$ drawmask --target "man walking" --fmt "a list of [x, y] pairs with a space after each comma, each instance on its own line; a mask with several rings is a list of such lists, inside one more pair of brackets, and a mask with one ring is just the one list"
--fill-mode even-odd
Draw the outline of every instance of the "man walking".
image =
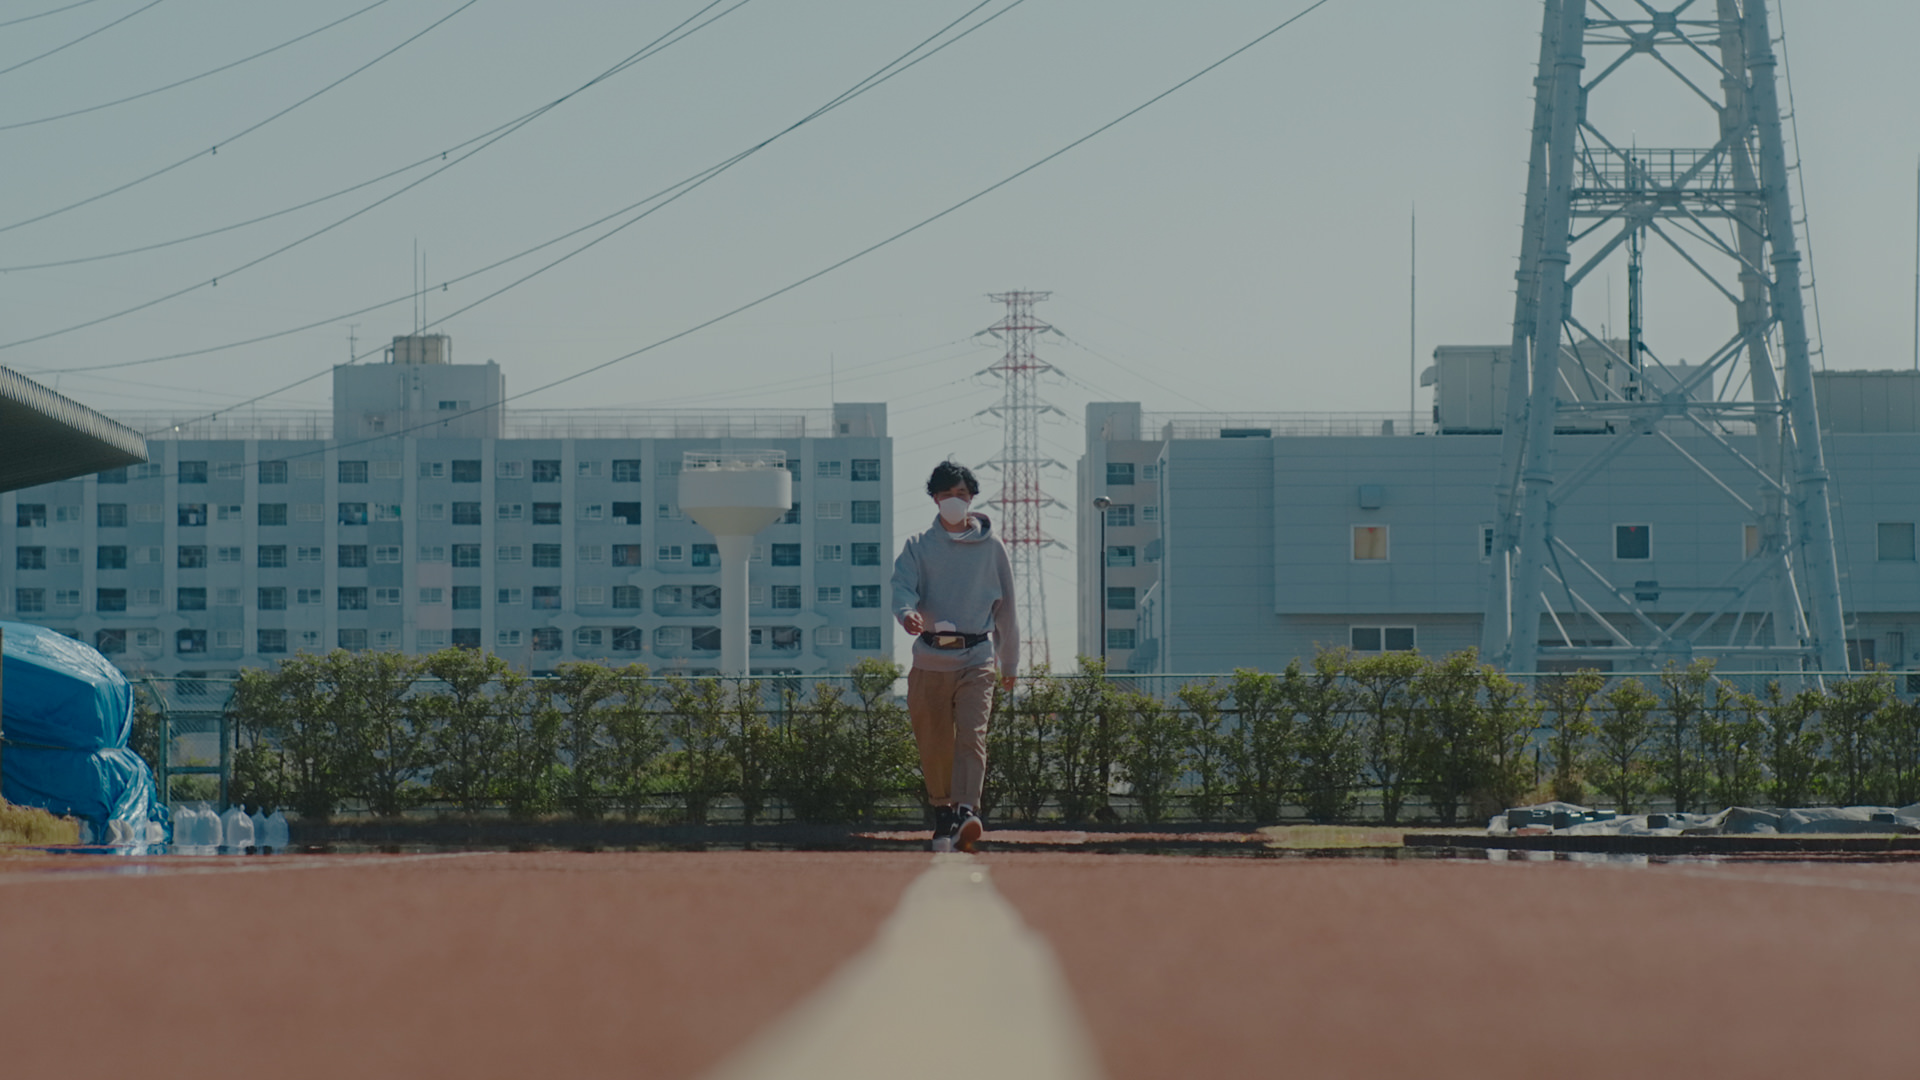
[[929, 801], [937, 813], [931, 851], [971, 851], [985, 829], [977, 813], [986, 769], [986, 738], [995, 684], [1011, 692], [1019, 660], [1019, 633], [1009, 556], [986, 515], [969, 509], [980, 488], [969, 468], [947, 460], [935, 467], [925, 488], [938, 507], [938, 516], [928, 531], [909, 537], [896, 561], [891, 585], [896, 617], [907, 632], [916, 635], [908, 679], [908, 706]]

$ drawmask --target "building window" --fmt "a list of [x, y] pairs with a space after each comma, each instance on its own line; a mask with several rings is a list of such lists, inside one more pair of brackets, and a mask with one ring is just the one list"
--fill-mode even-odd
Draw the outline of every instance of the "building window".
[[692, 587], [689, 591], [691, 607], [697, 610], [705, 610], [718, 611], [721, 605], [721, 589], [717, 586], [701, 585]]
[[636, 526], [642, 524], [642, 515], [643, 503], [636, 501], [616, 502], [611, 504], [611, 516], [616, 520], [624, 524]]
[[257, 514], [259, 526], [285, 526], [288, 522], [288, 506], [284, 503], [263, 503], [258, 505]]
[[880, 604], [880, 597], [881, 589], [879, 585], [855, 585], [850, 588], [851, 608], [878, 608]]
[[599, 545], [578, 545], [577, 550], [577, 559], [581, 564], [597, 565], [605, 562], [606, 547]]
[[96, 474], [97, 482], [103, 484], [127, 484], [128, 472], [126, 467], [106, 470]]
[[604, 635], [602, 628], [587, 627], [575, 629], [574, 642], [576, 648], [597, 649], [603, 647]]
[[642, 459], [613, 459], [612, 464], [612, 481], [623, 483], [638, 483], [642, 481]]
[[447, 647], [448, 635], [446, 630], [418, 630], [416, 634], [416, 647], [418, 651], [437, 651]]
[[662, 503], [657, 506], [657, 516], [664, 521], [675, 521], [682, 520], [684, 515], [677, 507], [669, 503]]
[[383, 545], [373, 548], [373, 561], [377, 564], [399, 564], [401, 560], [401, 548], [397, 545]]
[[344, 461], [338, 461], [338, 482], [344, 484], [357, 484], [369, 482], [368, 461]]
[[628, 586], [614, 586], [612, 590], [612, 607], [621, 610], [637, 610], [641, 608], [643, 603], [643, 592], [640, 587], [627, 585]]
[[876, 626], [851, 627], [852, 648], [857, 651], [878, 651], [881, 647], [881, 628]]
[[779, 522], [781, 524], [799, 524], [801, 520], [800, 504], [795, 502], [790, 504], [789, 510], [783, 515]]
[[1135, 481], [1135, 467], [1133, 463], [1117, 462], [1108, 462], [1106, 468], [1106, 485], [1111, 486], [1131, 486]]
[[216, 521], [239, 521], [243, 519], [244, 506], [240, 504], [219, 504], [216, 508]]
[[450, 462], [450, 480], [455, 483], [479, 483], [481, 479], [481, 462], [475, 458], [466, 460], [455, 460]]
[[108, 656], [124, 654], [126, 650], [126, 631], [122, 629], [102, 629], [96, 632], [94, 645], [99, 652]]
[[283, 545], [262, 545], [257, 548], [257, 567], [262, 568], [285, 568], [287, 564], [287, 547]]
[[207, 650], [207, 631], [201, 630], [184, 629], [177, 632], [175, 648], [177, 654], [204, 654]]
[[1160, 521], [1160, 506], [1149, 504], [1141, 507], [1140, 519], [1143, 524], [1154, 524]]
[[368, 646], [368, 630], [359, 628], [342, 628], [337, 631], [337, 646], [342, 649], [353, 651], [365, 651]]
[[816, 477], [826, 479], [839, 479], [842, 475], [842, 461], [816, 461]]
[[207, 523], [207, 504], [193, 504], [183, 503], [177, 505], [177, 526], [182, 527], [204, 527]]
[[216, 589], [214, 595], [215, 606], [228, 607], [237, 607], [241, 605], [241, 589], [229, 587]]
[[378, 587], [373, 589], [373, 603], [377, 606], [397, 606], [401, 604], [402, 589], [398, 587]]
[[63, 547], [54, 549], [58, 566], [80, 566], [82, 549], [74, 547]]
[[337, 549], [337, 565], [342, 568], [365, 568], [368, 564], [368, 545], [341, 544]]
[[[660, 545], [657, 550], [656, 561], [664, 563], [669, 562], [679, 562], [684, 561], [684, 551], [682, 545]], [[694, 545], [696, 553], [696, 561], [699, 557], [699, 549], [706, 545]], [[697, 560], [695, 565], [702, 565]]]
[[1409, 652], [1415, 650], [1415, 630], [1411, 627], [1354, 626], [1350, 628], [1350, 645], [1354, 652]]
[[816, 588], [816, 605], [836, 605], [842, 602], [843, 591], [841, 587], [835, 586], [821, 586]]
[[[43, 613], [46, 609], [46, 590], [42, 588], [17, 588], [14, 594], [14, 610], [18, 613], [26, 614]], [[99, 595], [95, 610], [102, 611], [125, 610], [125, 590], [103, 590], [99, 591]], [[118, 607], [107, 607], [106, 602], [108, 592], [118, 592]]]
[[403, 462], [399, 460], [388, 460], [376, 461], [372, 463], [372, 477], [376, 480], [399, 480], [402, 476]]
[[400, 504], [381, 503], [372, 505], [373, 520], [377, 522], [396, 522], [402, 520]]
[[517, 563], [523, 561], [525, 548], [521, 545], [503, 545], [496, 548], [496, 563]]
[[525, 520], [525, 505], [520, 503], [504, 503], [496, 505], [496, 522], [516, 522]]
[[532, 565], [536, 568], [560, 568], [562, 564], [561, 545], [557, 544], [537, 544], [532, 544]]
[[477, 526], [482, 524], [482, 517], [479, 502], [455, 502], [451, 504], [452, 510], [451, 524], [456, 525], [470, 525]]
[[1389, 557], [1389, 530], [1387, 526], [1357, 525], [1352, 527], [1352, 560], [1357, 561], [1386, 561]]
[[603, 586], [580, 586], [575, 589], [575, 607], [586, 606], [602, 606], [605, 602], [605, 591]]
[[1614, 559], [1619, 560], [1637, 561], [1650, 559], [1650, 526], [1646, 524], [1615, 524], [1614, 529]]
[[1845, 639], [1849, 670], [1857, 672], [1866, 670], [1876, 664], [1876, 640], [1871, 638]]
[[525, 592], [520, 588], [499, 588], [496, 594], [496, 604], [501, 605], [517, 605], [523, 602]]
[[439, 521], [445, 519], [445, 503], [421, 503], [419, 507], [421, 521]]
[[103, 528], [125, 527], [128, 521], [127, 506], [123, 503], [99, 503], [97, 507], [97, 526]]
[[162, 590], [157, 588], [131, 590], [130, 596], [132, 605], [137, 608], [158, 610], [161, 605], [161, 596]]
[[798, 609], [802, 606], [801, 587], [792, 585], [776, 585], [771, 587], [771, 607], [775, 609], [786, 610]]
[[842, 647], [845, 642], [845, 632], [841, 628], [833, 627], [822, 627], [814, 630], [815, 648]]
[[80, 604], [80, 589], [56, 589], [54, 599], [55, 606], [61, 608], [78, 608]]
[[850, 479], [855, 482], [877, 482], [881, 480], [880, 460], [876, 459], [852, 459], [850, 463]]
[[1134, 567], [1136, 563], [1136, 550], [1134, 546], [1128, 545], [1108, 546], [1106, 562], [1108, 567]]
[[523, 479], [526, 474], [524, 461], [515, 460], [511, 461], [501, 460], [496, 462], [496, 477], [500, 479]]
[[689, 639], [690, 648], [694, 650], [717, 652], [721, 649], [721, 636], [719, 626], [697, 626], [691, 628]]
[[243, 557], [243, 548], [236, 546], [222, 546], [217, 548], [217, 562], [224, 564], [239, 564]]
[[1132, 628], [1108, 628], [1107, 633], [1107, 649], [1112, 650], [1131, 650], [1137, 647], [1137, 631]]
[[263, 654], [283, 654], [287, 652], [287, 632], [283, 629], [258, 629], [256, 635], [256, 652]]
[[96, 550], [96, 569], [125, 569], [127, 565], [127, 547], [122, 545], [101, 545]]
[[365, 610], [368, 606], [368, 589], [364, 587], [339, 587], [337, 595], [337, 610]]
[[21, 547], [16, 549], [16, 569], [29, 570], [46, 569], [46, 547], [34, 546], [32, 547]]
[[181, 461], [178, 465], [178, 482], [184, 484], [203, 484], [207, 482], [208, 476], [208, 463], [204, 461]]
[[418, 591], [418, 603], [422, 605], [438, 605], [445, 602], [445, 591], [443, 587], [420, 587]]
[[561, 478], [561, 462], [557, 460], [532, 460], [531, 465], [531, 481], [535, 483], [558, 483]]
[[546, 627], [533, 629], [530, 634], [530, 643], [533, 651], [542, 651], [547, 652], [558, 651], [563, 647], [562, 632], [557, 628]]
[[795, 567], [801, 565], [801, 545], [794, 543], [776, 543], [771, 545], [771, 565], [778, 567]]
[[851, 548], [851, 566], [880, 566], [880, 545], [876, 543], [852, 543]]
[[700, 543], [692, 544], [691, 565], [695, 567], [714, 567], [719, 565], [717, 545]]
[[601, 462], [597, 460], [576, 460], [577, 477], [586, 478], [596, 478], [602, 475]]
[[1110, 610], [1134, 610], [1136, 606], [1136, 591], [1134, 587], [1123, 587], [1111, 586], [1107, 588], [1106, 607]]
[[295, 520], [301, 522], [319, 522], [325, 520], [324, 505], [316, 503], [302, 503], [295, 506]]
[[522, 631], [517, 629], [510, 630], [497, 630], [496, 635], [496, 648], [518, 648], [522, 642]]
[[419, 476], [423, 479], [440, 479], [446, 477], [445, 462], [420, 462], [419, 467]]
[[535, 610], [561, 610], [561, 592], [559, 586], [535, 586], [532, 590], [532, 600], [531, 607]]
[[477, 544], [451, 544], [452, 566], [459, 568], [478, 568], [482, 565], [481, 554], [481, 546]]
[[617, 567], [639, 567], [642, 563], [642, 545], [636, 544], [617, 544], [612, 546], [612, 564]]
[[419, 549], [418, 561], [422, 563], [443, 563], [447, 561], [447, 551], [444, 545], [421, 545]]
[[481, 606], [481, 586], [453, 586], [452, 591], [452, 609], [457, 610], [479, 610]]
[[1133, 504], [1125, 504], [1115, 503], [1106, 509], [1106, 526], [1111, 527], [1131, 527], [1135, 524], [1134, 508]]
[[176, 592], [176, 611], [203, 611], [207, 609], [207, 590], [203, 587], [179, 587]]
[[302, 588], [296, 590], [295, 599], [297, 604], [301, 606], [317, 606], [322, 602], [323, 590], [319, 588]]
[[1896, 523], [1877, 523], [1877, 561], [1915, 562], [1915, 526], [1912, 522]]
[[614, 652], [639, 652], [644, 648], [645, 633], [642, 629], [634, 627], [612, 627], [611, 647]]
[[1493, 553], [1495, 532], [1493, 524], [1482, 524], [1477, 528], [1476, 537], [1480, 562], [1490, 562]]
[[561, 525], [561, 504], [556, 502], [537, 502], [532, 504], [532, 525]]
[[368, 504], [364, 502], [340, 502], [338, 506], [338, 524], [349, 526], [365, 526], [368, 522]]
[[47, 523], [46, 504], [16, 503], [16, 523], [18, 527], [26, 528], [31, 527], [44, 527]]
[[876, 525], [881, 523], [881, 503], [877, 500], [852, 500], [851, 505], [851, 515], [850, 520], [852, 524], [872, 524]]

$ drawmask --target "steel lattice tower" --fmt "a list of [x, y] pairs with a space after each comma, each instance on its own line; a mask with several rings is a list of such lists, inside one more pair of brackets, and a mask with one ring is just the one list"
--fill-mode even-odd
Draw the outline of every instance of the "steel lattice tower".
[[1053, 368], [1035, 355], [1034, 336], [1052, 329], [1033, 315], [1033, 306], [1051, 295], [1043, 291], [1015, 291], [990, 295], [990, 299], [1005, 306], [1006, 315], [986, 331], [1001, 338], [1006, 348], [1002, 359], [986, 370], [1004, 380], [1002, 403], [985, 411], [1002, 419], [1005, 433], [1002, 454], [988, 465], [1000, 470], [1002, 491], [987, 503], [1001, 509], [1000, 536], [1008, 551], [1018, 598], [1017, 611], [1029, 666], [1051, 665], [1042, 557], [1045, 549], [1058, 544], [1046, 534], [1042, 515], [1046, 506], [1058, 504], [1042, 490], [1041, 471], [1058, 463], [1042, 454], [1039, 443], [1039, 420], [1042, 413], [1060, 411], [1038, 396], [1039, 378]]
[[[1687, 0], [1658, 11], [1650, 0], [1546, 0], [1512, 338], [1482, 655], [1512, 671], [1537, 671], [1543, 661], [1622, 661], [1617, 668], [1642, 670], [1695, 656], [1740, 660], [1758, 669], [1841, 671], [1847, 669], [1840, 587], [1803, 300], [1803, 277], [1765, 0]], [[1653, 580], [1612, 581], [1636, 573], [1616, 550], [1584, 553], [1555, 532], [1555, 512], [1629, 448], [1656, 446], [1676, 469], [1698, 469], [1746, 514], [1750, 552], [1717, 582], [1665, 587]], [[1672, 250], [1726, 300], [1727, 337], [1697, 365], [1663, 362], [1657, 328], [1643, 326], [1642, 253], [1648, 244]], [[1641, 74], [1662, 80], [1676, 95], [1662, 119], [1697, 115], [1703, 137], [1694, 148], [1649, 149], [1601, 131], [1588, 109], [1589, 99]], [[1629, 328], [1626, 342], [1604, 341], [1572, 314], [1575, 290], [1614, 259], [1627, 261]], [[1586, 455], [1575, 458], [1567, 431], [1581, 432]], [[1572, 467], [1556, 468], [1556, 448]]]

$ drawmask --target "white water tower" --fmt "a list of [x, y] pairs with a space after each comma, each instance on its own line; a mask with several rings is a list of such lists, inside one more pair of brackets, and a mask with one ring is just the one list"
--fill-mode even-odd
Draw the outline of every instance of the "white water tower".
[[748, 564], [755, 534], [790, 511], [792, 503], [792, 479], [782, 450], [686, 452], [679, 483], [679, 504], [682, 511], [715, 536], [721, 563], [721, 674], [731, 677], [745, 677], [750, 673], [748, 616], [749, 608]]

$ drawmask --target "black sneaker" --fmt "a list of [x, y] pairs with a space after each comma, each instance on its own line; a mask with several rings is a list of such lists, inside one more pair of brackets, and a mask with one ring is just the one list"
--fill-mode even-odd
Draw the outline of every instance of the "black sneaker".
[[935, 824], [929, 844], [929, 850], [936, 853], [952, 852], [954, 848], [954, 837], [958, 822], [954, 808], [944, 805], [935, 808]]
[[963, 852], [971, 852], [984, 833], [984, 824], [971, 807], [962, 805], [956, 809], [953, 842], [954, 849]]

